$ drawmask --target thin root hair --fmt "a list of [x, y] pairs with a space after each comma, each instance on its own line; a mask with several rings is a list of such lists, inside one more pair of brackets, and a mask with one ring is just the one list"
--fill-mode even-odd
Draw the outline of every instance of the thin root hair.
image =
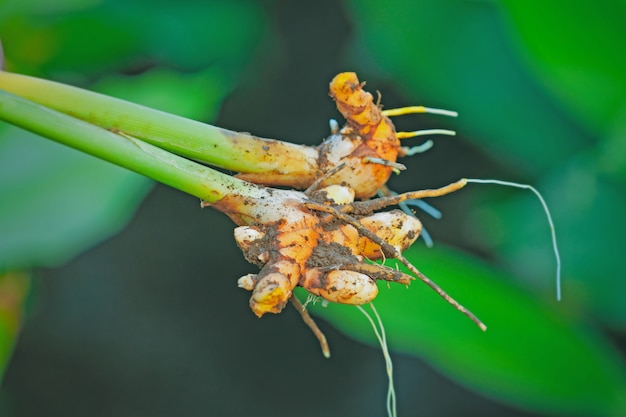
[[556, 234], [554, 224], [549, 210], [547, 204], [539, 191], [530, 185], [506, 181], [491, 179], [466, 179], [466, 183], [485, 184], [491, 184], [507, 186], [516, 188], [527, 189], [533, 192], [539, 200], [546, 214], [550, 229], [553, 249], [556, 261], [556, 297], [559, 302], [561, 299], [561, 263], [560, 256], [557, 244]]
[[359, 310], [367, 319], [370, 323], [377, 339], [378, 340], [385, 359], [386, 371], [388, 377], [387, 410], [388, 417], [397, 417], [397, 402], [395, 390], [393, 382], [393, 363], [389, 351], [383, 323], [373, 303], [368, 303], [375, 317], [377, 322], [375, 322], [364, 308], [358, 305], [356, 306]]

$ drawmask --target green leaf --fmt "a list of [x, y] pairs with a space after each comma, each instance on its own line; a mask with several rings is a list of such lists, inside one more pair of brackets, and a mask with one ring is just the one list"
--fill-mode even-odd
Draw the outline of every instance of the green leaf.
[[626, 29], [623, 18], [626, 14], [626, 5], [623, 1], [607, 0], [602, 1], [580, 0], [568, 1], [566, 6], [558, 2], [542, 2], [539, 13], [535, 2], [508, 1], [498, 2], [511, 23], [507, 27], [510, 33], [517, 41], [521, 54], [546, 87], [551, 90], [564, 106], [568, 108], [593, 131], [604, 135], [619, 118], [624, 123], [624, 111], [626, 104], [626, 56], [623, 52]]
[[614, 130], [608, 135], [604, 139], [598, 148], [597, 165], [599, 171], [612, 176], [622, 182], [622, 184], [626, 184], [626, 107], [624, 108], [625, 114], [622, 123], [615, 126]]
[[[119, 11], [133, 10], [132, 16], [143, 16], [140, 22], [134, 20], [128, 24], [137, 25], [150, 54], [160, 61], [187, 70], [195, 70], [216, 64], [227, 69], [230, 76], [237, 76], [242, 66], [253, 54], [265, 28], [265, 22], [262, 8], [257, 1], [245, 0], [215, 0], [208, 2], [191, 1], [178, 3], [174, 9], [169, 1], [160, 0], [161, 7], [155, 7], [155, 1], [145, 0], [136, 2], [131, 5], [126, 1], [120, 0]], [[163, 13], [163, 7], [168, 7], [168, 13]]]
[[[623, 415], [626, 411], [624, 364], [613, 347], [598, 334], [568, 315], [571, 310], [567, 302], [539, 302], [522, 289], [511, 285], [508, 278], [477, 261], [450, 249], [443, 249], [439, 245], [434, 249], [412, 249], [405, 254], [418, 268], [487, 324], [487, 332], [481, 332], [474, 324], [419, 281], [415, 282], [406, 289], [397, 285], [379, 284], [380, 294], [374, 303], [382, 318], [391, 348], [422, 357], [434, 367], [460, 383], [483, 394], [529, 410], [572, 416], [608, 416]], [[352, 306], [331, 305], [325, 309], [318, 304], [308, 307], [347, 334], [359, 340], [376, 344], [372, 330], [365, 318]]]
[[231, 83], [236, 81], [242, 67], [250, 58], [265, 30], [262, 9], [256, 2], [246, 0], [236, 1], [221, 0], [209, 2], [179, 2], [173, 8], [170, 2], [130, 2], [121, 0], [81, 1], [80, 5], [70, 0], [51, 3], [38, 0], [9, 0], [5, 12], [0, 10], [0, 25], [10, 70], [66, 80], [85, 80], [108, 71], [123, 69], [134, 73], [147, 67], [165, 65], [187, 71], [198, 71], [210, 66], [224, 67]]
[[139, 175], [52, 142], [17, 128], [1, 123], [0, 128], [0, 194], [3, 198], [3, 203], [0, 207], [0, 270], [45, 265], [59, 265], [100, 240], [115, 233], [128, 222], [135, 208], [150, 188], [151, 182]]

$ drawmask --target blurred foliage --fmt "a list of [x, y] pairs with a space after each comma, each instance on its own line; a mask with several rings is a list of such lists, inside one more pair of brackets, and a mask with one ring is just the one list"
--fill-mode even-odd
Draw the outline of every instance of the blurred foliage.
[[[0, 12], [0, 23], [8, 70], [67, 82], [190, 118], [208, 120], [215, 115], [223, 98], [235, 85], [242, 66], [251, 55], [264, 25], [257, 10], [250, 2], [213, 2], [203, 5], [193, 1], [179, 3], [168, 14], [141, 2], [108, 1], [104, 2], [74, 1], [49, 3], [36, 1], [8, 1]], [[0, 233], [0, 269], [38, 265], [60, 264], [100, 239], [117, 232], [149, 189], [149, 182], [138, 175], [44, 141], [33, 139], [30, 134], [2, 125], [3, 195], [11, 204], [2, 206]], [[229, 42], [215, 42], [217, 33]], [[244, 24], [244, 31], [235, 24]]]
[[608, 137], [616, 126], [624, 128], [626, 87], [626, 57], [623, 53], [623, 40], [626, 36], [626, 29], [623, 24], [623, 18], [626, 14], [626, 3], [618, 1], [591, 2], [587, 0], [576, 0], [568, 3], [567, 8], [557, 2], [541, 4], [541, 13], [537, 13], [537, 5], [532, 2], [507, 1], [502, 2], [502, 11], [511, 40], [515, 41], [520, 56], [539, 81], [578, 123], [584, 124], [598, 138]]
[[119, 0], [96, 1], [88, 0], [63, 0], [52, 3], [36, 0], [11, 0], [4, 2], [0, 17], [9, 70], [35, 75], [45, 75], [56, 80], [87, 79], [112, 71], [137, 71], [156, 65], [174, 68], [180, 71], [199, 71], [212, 66], [219, 67], [231, 82], [235, 82], [243, 64], [248, 61], [263, 28], [260, 10], [252, 1], [223, 1], [200, 2], [189, 0], [178, 1], [174, 8], [169, 1], [139, 1], [127, 2]]
[[520, 60], [507, 38], [506, 28], [494, 3], [447, 0], [436, 2], [413, 2], [393, 1], [384, 3], [366, 0], [352, 2], [358, 33], [355, 48], [368, 56], [373, 68], [379, 68], [382, 76], [391, 79], [408, 98], [459, 111], [458, 130], [506, 165], [511, 164], [524, 175], [536, 175], [552, 167], [555, 161], [563, 159], [583, 149], [591, 139], [562, 111], [532, 75], [521, 66]]
[[[224, 96], [236, 85], [243, 66], [250, 57], [263, 30], [261, 15], [251, 2], [180, 2], [166, 14], [152, 2], [105, 1], [101, 2], [71, 0], [55, 2], [11, 0], [3, 3], [0, 13], [0, 31], [7, 60], [7, 70], [62, 81], [187, 117], [208, 121], [214, 117]], [[11, 126], [0, 124], [0, 194], [5, 203], [0, 206], [0, 271], [48, 265], [60, 265], [96, 243], [120, 230], [130, 219], [135, 209], [149, 191], [151, 182], [139, 175], [63, 147]], [[2, 341], [12, 340], [15, 332], [0, 333]], [[163, 1], [161, 7], [168, 7], [169, 3]]]
[[[539, 413], [605, 416], [624, 414], [624, 363], [599, 329], [604, 325], [619, 333], [626, 327], [625, 282], [621, 277], [621, 233], [626, 230], [626, 98], [626, 59], [621, 51], [625, 33], [623, 1], [557, 3], [442, 0], [429, 2], [354, 0], [345, 2], [345, 11], [355, 30], [344, 57], [370, 86], [386, 82], [408, 103], [458, 110], [460, 117], [452, 124], [462, 137], [486, 154], [510, 179], [531, 183], [541, 190], [552, 210], [563, 258], [564, 302], [554, 303], [553, 263], [548, 227], [540, 205], [532, 194], [487, 186], [472, 186], [462, 192], [470, 197], [470, 212], [453, 213], [468, 220], [458, 231], [483, 253], [499, 260], [501, 273], [453, 250], [412, 251], [416, 265], [481, 317], [490, 329], [484, 334], [418, 282], [405, 290], [382, 291], [377, 305], [387, 328], [392, 347], [423, 358], [451, 378], [480, 393]], [[8, 0], [0, 7], [0, 31], [9, 70], [70, 83], [198, 120], [211, 121], [225, 95], [238, 85], [248, 62], [256, 59], [271, 78], [279, 71], [262, 58], [275, 53], [276, 43], [256, 53], [267, 30], [262, 6], [252, 1], [182, 1], [62, 0]], [[60, 264], [125, 225], [150, 185], [142, 178], [7, 126], [0, 126], [0, 196], [9, 203], [0, 206], [0, 269]], [[325, 309], [313, 309], [351, 337], [373, 343], [372, 331], [356, 309], [335, 306]], [[14, 316], [0, 315], [0, 346], [7, 353], [15, 335]], [[344, 62], [318, 62], [319, 68], [342, 70]], [[440, 185], [438, 178], [454, 166], [444, 162], [430, 185]]]
[[140, 203], [148, 189], [148, 182], [140, 176], [131, 174], [107, 163], [67, 149], [50, 141], [45, 141], [33, 134], [11, 126], [0, 125], [0, 191], [7, 204], [0, 205], [0, 270], [4, 270], [47, 265], [60, 265], [104, 237], [111, 235], [126, 224], [134, 206]]

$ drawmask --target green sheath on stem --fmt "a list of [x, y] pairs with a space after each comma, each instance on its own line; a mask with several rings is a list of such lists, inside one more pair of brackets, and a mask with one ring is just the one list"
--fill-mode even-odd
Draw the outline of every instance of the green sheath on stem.
[[137, 138], [178, 155], [234, 171], [249, 173], [260, 173], [271, 172], [280, 174], [309, 175], [314, 172], [317, 165], [317, 152], [315, 148], [279, 141], [259, 138], [246, 134], [234, 132], [104, 95], [63, 84], [32, 77], [0, 71], [0, 89], [109, 130], [116, 130]]
[[253, 197], [262, 192], [260, 187], [221, 173], [205, 166], [181, 157], [132, 137], [111, 132], [4, 91], [0, 90], [0, 119], [89, 154], [136, 172], [209, 202], [216, 202], [226, 195], [239, 195]]

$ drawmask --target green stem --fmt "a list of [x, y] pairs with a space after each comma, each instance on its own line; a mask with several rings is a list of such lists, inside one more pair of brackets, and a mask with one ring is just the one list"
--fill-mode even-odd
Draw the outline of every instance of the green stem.
[[131, 170], [195, 196], [207, 202], [216, 202], [228, 195], [238, 195], [254, 197], [262, 193], [262, 188], [222, 173], [192, 161], [186, 159], [127, 135], [120, 135], [51, 109], [4, 91], [0, 90], [0, 118], [15, 125], [84, 152]]
[[250, 173], [263, 173], [270, 172], [280, 174], [309, 175], [317, 169], [317, 149], [309, 147], [273, 140], [259, 138], [246, 134], [234, 132], [89, 91], [63, 84], [32, 77], [0, 71], [0, 89], [11, 93], [106, 129], [120, 131], [178, 155], [234, 171]]

